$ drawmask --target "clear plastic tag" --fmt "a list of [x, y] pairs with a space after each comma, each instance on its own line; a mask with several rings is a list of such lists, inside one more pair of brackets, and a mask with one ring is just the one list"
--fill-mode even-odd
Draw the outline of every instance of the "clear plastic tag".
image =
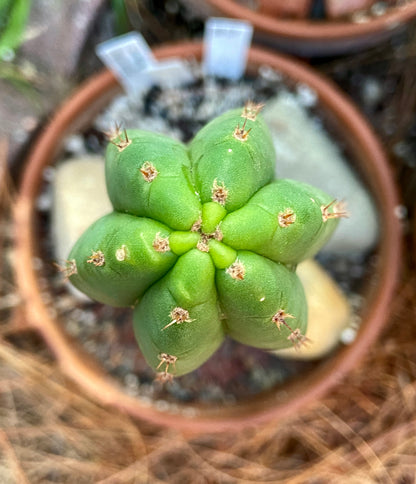
[[102, 61], [115, 75], [128, 94], [134, 94], [148, 87], [152, 84], [152, 79], [146, 71], [156, 65], [156, 60], [150, 48], [144, 39], [142, 35], [136, 32], [131, 32], [114, 38], [97, 45], [96, 54]]
[[115, 75], [128, 94], [137, 94], [156, 83], [164, 86], [173, 87], [190, 82], [194, 80], [194, 76], [189, 66], [181, 59], [177, 58], [173, 58], [157, 61], [148, 45], [142, 36], [136, 32], [132, 32], [101, 43], [96, 48], [96, 52], [98, 56], [103, 62]]
[[244, 73], [247, 61], [248, 51], [251, 43], [253, 32], [253, 26], [248, 22], [223, 18], [211, 18], [205, 23], [203, 68], [205, 75], [211, 75], [236, 80], [242, 77]]

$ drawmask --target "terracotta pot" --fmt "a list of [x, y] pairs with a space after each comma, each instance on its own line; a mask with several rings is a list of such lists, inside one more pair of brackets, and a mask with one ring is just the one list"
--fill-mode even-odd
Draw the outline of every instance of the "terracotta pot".
[[[259, 66], [266, 64], [280, 71], [288, 81], [299, 81], [308, 85], [317, 92], [321, 108], [329, 114], [334, 127], [347, 144], [366, 184], [372, 193], [380, 215], [380, 239], [374, 271], [366, 295], [366, 305], [361, 315], [363, 323], [354, 343], [339, 350], [336, 355], [318, 364], [311, 373], [282, 387], [274, 388], [257, 396], [230, 406], [192, 406], [196, 411], [192, 417], [187, 414], [185, 403], [176, 414], [160, 410], [124, 393], [117, 384], [71, 340], [42, 299], [41, 285], [35, 265], [37, 253], [35, 202], [41, 187], [43, 169], [55, 161], [66, 135], [87, 126], [120, 88], [112, 74], [105, 71], [88, 80], [57, 112], [38, 139], [27, 160], [15, 209], [15, 233], [16, 241], [15, 264], [17, 280], [25, 305], [28, 323], [41, 333], [54, 353], [63, 371], [89, 394], [103, 403], [114, 406], [135, 417], [188, 431], [203, 432], [237, 428], [287, 416], [297, 412], [307, 404], [320, 397], [331, 388], [364, 356], [388, 319], [394, 289], [398, 278], [400, 255], [400, 227], [394, 211], [398, 198], [384, 154], [370, 127], [352, 104], [334, 85], [299, 62], [253, 47], [249, 53], [249, 70], [255, 72]], [[201, 59], [203, 46], [198, 42], [159, 47], [153, 51], [157, 58], [179, 57]]]
[[212, 14], [250, 21], [255, 30], [255, 40], [291, 53], [306, 57], [312, 57], [327, 56], [354, 52], [377, 45], [381, 41], [388, 39], [392, 34], [400, 30], [410, 21], [416, 17], [416, 1], [401, 6], [389, 8], [385, 14], [371, 18], [364, 22], [354, 22], [343, 20], [326, 21], [320, 20], [278, 18], [270, 14], [269, 3], [265, 0], [259, 0], [259, 10], [252, 10], [236, 0], [206, 0], [207, 5], [213, 8]]

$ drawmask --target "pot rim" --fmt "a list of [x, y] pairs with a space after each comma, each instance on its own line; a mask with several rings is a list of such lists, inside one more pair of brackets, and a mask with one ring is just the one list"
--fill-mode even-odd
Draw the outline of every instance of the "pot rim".
[[256, 29], [270, 34], [306, 41], [344, 40], [356, 37], [366, 37], [382, 31], [394, 31], [416, 16], [416, 2], [392, 8], [381, 16], [372, 18], [367, 22], [358, 23], [343, 21], [335, 21], [331, 22], [296, 19], [280, 19], [253, 10], [232, 0], [207, 0], [207, 3], [219, 11], [232, 18], [250, 21]]
[[[271, 420], [286, 418], [325, 394], [361, 359], [387, 322], [390, 306], [399, 275], [401, 236], [400, 222], [393, 211], [400, 200], [383, 150], [368, 123], [340, 90], [328, 80], [297, 60], [256, 47], [251, 47], [247, 63], [254, 69], [266, 64], [281, 72], [285, 77], [308, 85], [317, 92], [320, 105], [336, 114], [336, 118], [342, 128], [350, 133], [358, 158], [363, 165], [367, 181], [372, 187], [382, 217], [379, 256], [375, 270], [377, 276], [368, 307], [356, 339], [350, 346], [342, 348], [327, 362], [311, 372], [307, 382], [293, 382], [278, 390], [273, 389], [238, 405], [221, 408], [184, 405], [181, 413], [167, 412], [159, 410], [140, 399], [128, 395], [109, 377], [83, 353], [73, 347], [73, 343], [43, 300], [34, 260], [36, 255], [35, 216], [35, 202], [41, 186], [43, 168], [52, 163], [60, 145], [60, 140], [78, 124], [87, 106], [91, 112], [98, 112], [104, 98], [109, 98], [120, 88], [112, 73], [105, 70], [86, 81], [58, 110], [36, 141], [27, 159], [14, 210], [15, 264], [16, 280], [24, 302], [28, 324], [40, 332], [55, 355], [64, 373], [76, 382], [90, 395], [104, 404], [113, 406], [135, 417], [193, 433], [233, 430]], [[156, 47], [153, 52], [157, 59], [176, 57], [201, 59], [204, 47], [199, 41]]]

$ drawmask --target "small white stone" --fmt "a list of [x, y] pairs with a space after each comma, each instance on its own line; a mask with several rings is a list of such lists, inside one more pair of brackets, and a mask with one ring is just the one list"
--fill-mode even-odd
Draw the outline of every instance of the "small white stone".
[[37, 124], [37, 118], [34, 116], [25, 116], [22, 120], [21, 122], [22, 126], [26, 131], [30, 132], [34, 130], [36, 128]]
[[366, 12], [361, 11], [353, 14], [351, 18], [352, 22], [360, 24], [365, 23], [367, 23], [370, 19]]
[[79, 335], [80, 331], [79, 325], [77, 321], [71, 319], [66, 323], [65, 327], [69, 334], [70, 334], [75, 337]]
[[362, 85], [362, 94], [364, 101], [369, 103], [371, 106], [375, 106], [383, 97], [383, 89], [379, 80], [375, 78], [369, 77], [365, 79]]
[[139, 395], [139, 391], [138, 387], [135, 387], [127, 386], [125, 390], [127, 394], [133, 397], [137, 397]]
[[406, 206], [402, 205], [397, 205], [394, 209], [394, 213], [396, 217], [400, 220], [402, 220], [406, 219], [408, 213], [407, 208]]
[[269, 66], [267, 65], [261, 65], [258, 71], [260, 76], [264, 79], [268, 81], [278, 82], [282, 80], [282, 75], [278, 72]]
[[296, 90], [299, 101], [303, 106], [308, 107], [313, 107], [316, 105], [318, 98], [317, 93], [307, 85], [303, 84], [298, 84], [296, 88]]
[[388, 6], [383, 0], [372, 5], [370, 10], [373, 15], [376, 16], [380, 16], [385, 14], [387, 10]]
[[165, 412], [169, 410], [169, 404], [167, 401], [163, 400], [156, 400], [155, 405], [156, 409], [160, 411]]
[[49, 211], [52, 205], [52, 203], [51, 194], [47, 192], [42, 192], [36, 201], [36, 208], [40, 211], [45, 211], [43, 212]]
[[393, 147], [393, 151], [395, 155], [402, 157], [404, 157], [409, 154], [410, 148], [410, 146], [404, 141], [398, 141]]
[[174, 403], [170, 403], [169, 405], [169, 409], [170, 413], [176, 413], [176, 414], [180, 413], [180, 407], [179, 405]]
[[22, 128], [20, 129], [18, 129], [14, 130], [12, 136], [14, 141], [15, 141], [20, 144], [26, 141], [28, 137], [28, 134], [26, 130]]
[[53, 167], [48, 167], [44, 169], [42, 175], [43, 175], [43, 179], [48, 182], [52, 182], [54, 180], [55, 174], [56, 169]]
[[132, 387], [137, 388], [139, 384], [139, 381], [138, 376], [132, 373], [129, 373], [125, 376], [124, 381], [125, 385], [129, 387]]
[[140, 398], [140, 404], [145, 407], [151, 407], [153, 403], [153, 400], [150, 398], [146, 396], [141, 395]]
[[341, 342], [346, 345], [353, 343], [356, 338], [357, 334], [356, 330], [350, 327], [348, 327], [343, 330], [340, 337]]
[[65, 145], [65, 149], [70, 153], [77, 156], [83, 155], [86, 153], [86, 149], [84, 141], [82, 136], [80, 135], [70, 135], [66, 140]]

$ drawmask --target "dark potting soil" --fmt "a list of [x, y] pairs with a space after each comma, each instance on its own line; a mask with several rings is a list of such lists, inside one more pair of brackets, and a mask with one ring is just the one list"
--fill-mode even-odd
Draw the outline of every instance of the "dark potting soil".
[[[264, 351], [242, 345], [230, 339], [226, 340], [214, 356], [196, 371], [163, 384], [154, 381], [155, 373], [149, 367], [142, 356], [133, 335], [132, 322], [132, 310], [115, 308], [89, 301], [82, 302], [74, 296], [53, 264], [54, 258], [53, 244], [51, 236], [50, 197], [50, 183], [53, 178], [53, 168], [45, 169], [45, 187], [39, 199], [44, 201], [39, 205], [41, 253], [38, 263], [45, 289], [44, 294], [45, 303], [51, 302], [51, 309], [69, 334], [123, 386], [126, 392], [155, 405], [162, 410], [184, 402], [194, 403], [229, 404], [246, 399], [298, 377], [306, 379], [309, 372], [321, 362], [308, 362], [283, 359]], [[193, 84], [175, 89], [162, 89], [156, 86], [151, 88], [137, 98], [118, 97], [89, 130], [82, 134], [80, 150], [102, 154], [107, 143], [103, 133], [117, 121], [127, 128], [133, 127], [162, 132], [175, 136], [185, 142], [190, 140], [197, 131], [211, 119], [228, 109], [241, 106], [249, 99], [264, 102], [288, 87], [279, 74], [265, 67], [255, 80], [247, 79], [237, 82], [214, 79], [197, 79]], [[345, 343], [352, 342], [360, 319], [359, 314], [363, 299], [360, 294], [372, 262], [372, 254], [338, 257], [322, 254], [317, 258], [343, 289], [353, 308], [353, 317]], [[299, 95], [299, 102], [307, 104], [313, 116], [320, 116], [319, 106], [311, 102], [307, 95], [296, 87], [291, 86]], [[77, 155], [71, 147], [71, 156]]]

